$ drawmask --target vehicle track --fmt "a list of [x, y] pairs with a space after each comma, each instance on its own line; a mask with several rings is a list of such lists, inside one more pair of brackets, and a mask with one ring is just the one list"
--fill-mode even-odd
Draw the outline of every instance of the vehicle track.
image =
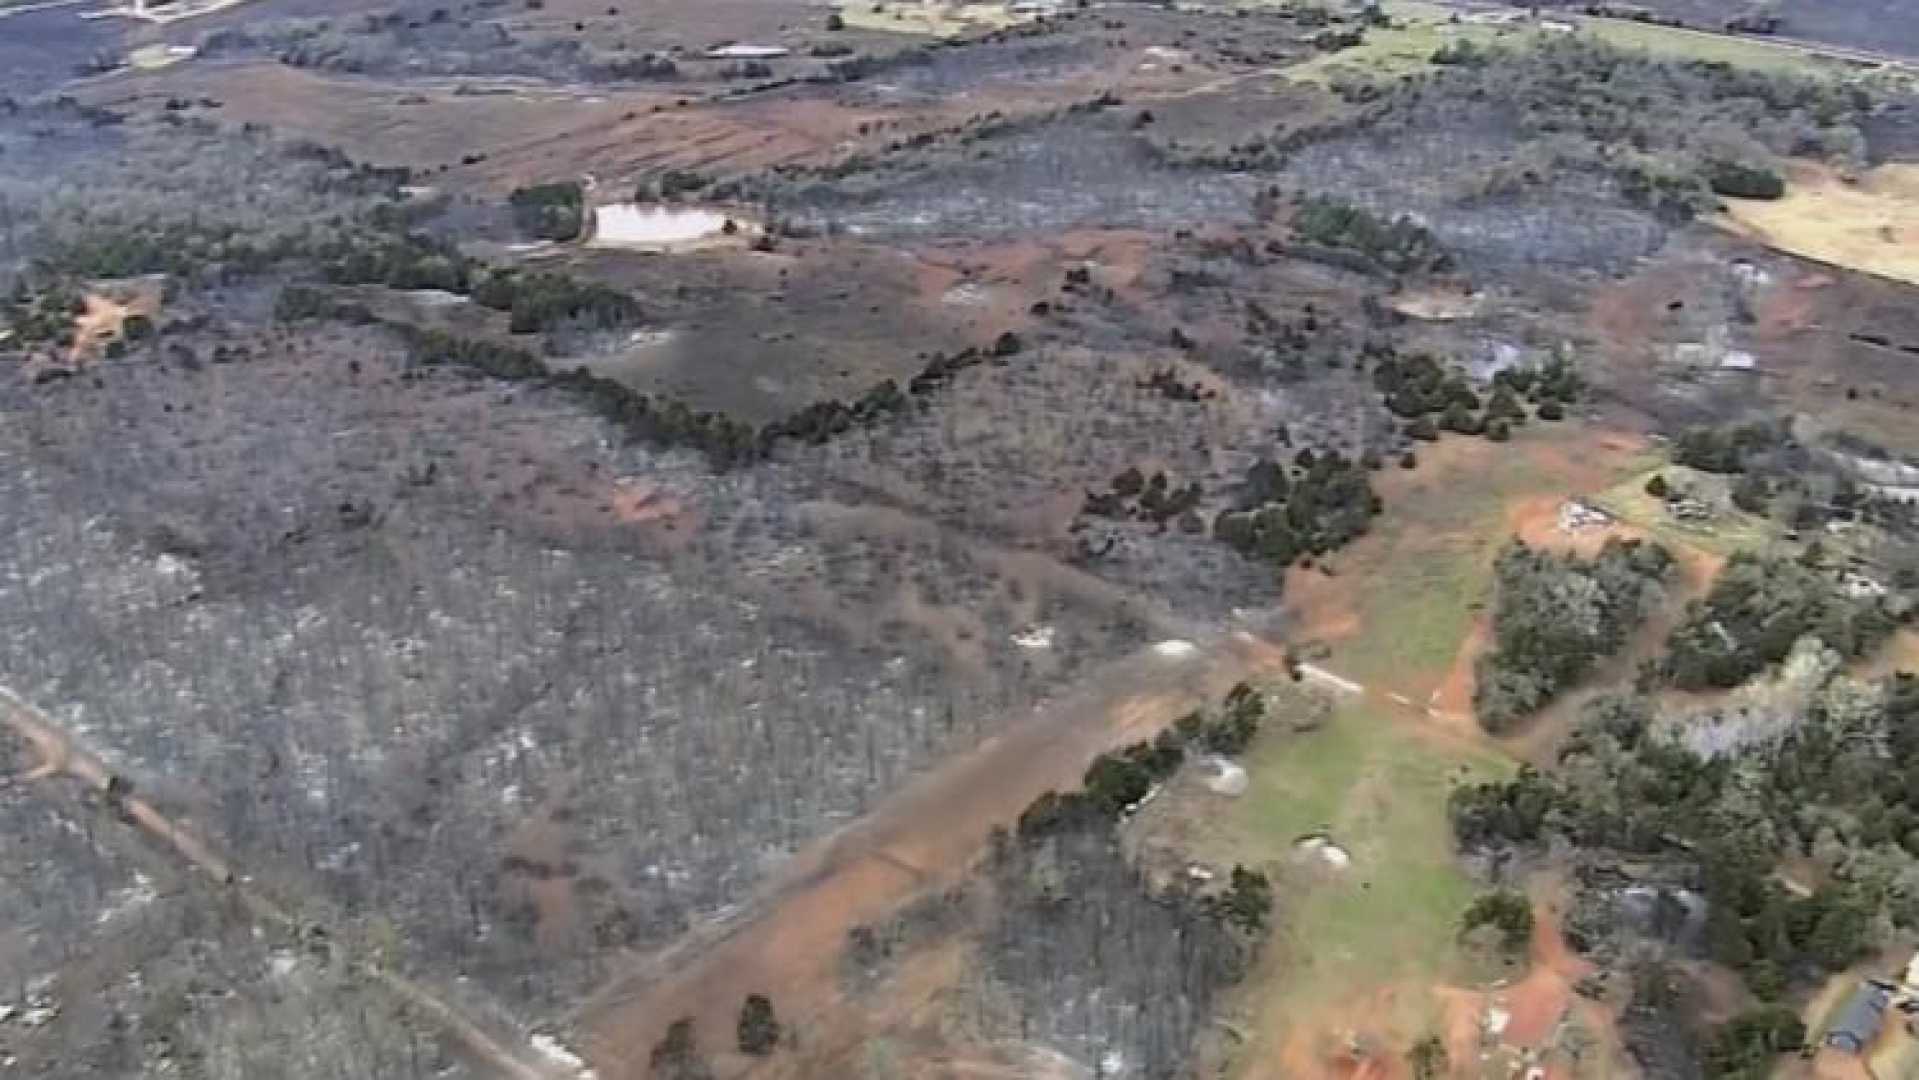
[[[214, 852], [211, 846], [128, 789], [126, 782], [55, 721], [5, 686], [0, 684], [0, 721], [31, 745], [42, 760], [26, 776], [44, 781], [72, 780], [112, 802], [127, 819], [240, 900], [259, 920], [276, 923], [293, 933], [316, 925], [254, 886], [230, 861]], [[572, 1073], [534, 1062], [517, 1053], [431, 990], [371, 959], [348, 957], [350, 964], [408, 1004], [431, 1016], [477, 1063], [511, 1080], [562, 1080]], [[329, 933], [334, 949], [343, 948], [344, 936]]]

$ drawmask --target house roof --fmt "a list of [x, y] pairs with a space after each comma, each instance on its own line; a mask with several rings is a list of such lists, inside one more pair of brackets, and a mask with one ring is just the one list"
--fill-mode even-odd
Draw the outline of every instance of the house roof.
[[1876, 1038], [1883, 1023], [1883, 1015], [1891, 996], [1883, 987], [1863, 983], [1839, 1011], [1828, 1028], [1826, 1037], [1829, 1041], [1836, 1036], [1849, 1037], [1863, 1046], [1870, 1043]]

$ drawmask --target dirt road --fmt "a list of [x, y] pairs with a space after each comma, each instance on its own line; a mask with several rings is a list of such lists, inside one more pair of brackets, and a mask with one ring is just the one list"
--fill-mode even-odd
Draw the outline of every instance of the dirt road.
[[[1283, 651], [1246, 635], [1222, 635], [1199, 643], [1162, 643], [1107, 667], [1086, 680], [1087, 689], [1046, 705], [967, 754], [954, 757], [895, 794], [860, 822], [797, 855], [743, 921], [623, 973], [590, 998], [581, 1015], [589, 1058], [604, 1080], [643, 1077], [651, 1049], [669, 1024], [682, 1017], [694, 1018], [703, 1048], [730, 1048], [738, 1010], [747, 993], [768, 993], [782, 1015], [802, 1025], [838, 1002], [837, 967], [849, 930], [884, 917], [918, 894], [957, 880], [985, 846], [994, 826], [1008, 826], [1044, 791], [1076, 789], [1090, 760], [1101, 752], [1152, 736], [1168, 723], [1252, 674], [1283, 669]], [[715, 1062], [724, 1077], [752, 1071], [753, 1062], [721, 1054]]]
[[[116, 802], [129, 820], [220, 885], [233, 890], [257, 918], [302, 930], [313, 924], [255, 888], [204, 841], [160, 812], [145, 800], [127, 792], [117, 776], [52, 719], [6, 687], [0, 685], [0, 725], [12, 730], [34, 748], [41, 762], [26, 775], [47, 782], [68, 778]], [[563, 1080], [564, 1075], [514, 1052], [427, 988], [376, 963], [362, 962], [354, 966], [432, 1018], [479, 1063], [512, 1080]], [[348, 939], [335, 932], [328, 936], [337, 949]]]

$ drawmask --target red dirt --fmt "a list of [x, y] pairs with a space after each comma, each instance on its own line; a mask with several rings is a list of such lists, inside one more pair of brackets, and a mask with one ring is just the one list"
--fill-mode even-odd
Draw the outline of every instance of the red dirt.
[[1475, 669], [1478, 660], [1492, 645], [1491, 622], [1489, 616], [1482, 614], [1474, 618], [1467, 637], [1461, 644], [1450, 669], [1432, 696], [1431, 707], [1438, 717], [1476, 729], [1473, 701], [1476, 686]]
[[[1280, 668], [1278, 650], [1236, 638], [1180, 663], [1146, 653], [1116, 665], [1084, 695], [1061, 701], [914, 781], [855, 826], [794, 857], [760, 903], [757, 918], [689, 943], [625, 973], [597, 992], [583, 1009], [588, 1055], [603, 1078], [643, 1076], [648, 1053], [670, 1021], [692, 1016], [705, 1046], [728, 1046], [740, 1001], [750, 992], [768, 993], [800, 1030], [854, 1030], [833, 1017], [842, 1001], [836, 977], [839, 955], [851, 928], [882, 918], [909, 898], [963, 874], [995, 826], [1009, 824], [1039, 793], [1071, 787], [1096, 753], [1148, 736], [1179, 715], [1254, 671]], [[751, 1072], [759, 1062], [721, 1061], [724, 1076]]]

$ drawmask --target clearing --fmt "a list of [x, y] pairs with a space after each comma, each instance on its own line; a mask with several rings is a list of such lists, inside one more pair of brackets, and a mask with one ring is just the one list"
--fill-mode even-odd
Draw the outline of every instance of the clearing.
[[1638, 470], [1646, 448], [1637, 436], [1600, 431], [1573, 435], [1539, 426], [1517, 433], [1509, 445], [1453, 436], [1418, 448], [1419, 466], [1411, 472], [1390, 467], [1374, 478], [1387, 509], [1367, 535], [1330, 560], [1328, 566], [1288, 572], [1287, 608], [1295, 614], [1294, 636], [1327, 647], [1326, 667], [1367, 685], [1425, 704], [1444, 681], [1488, 586], [1492, 559], [1511, 536], [1511, 508], [1527, 498], [1566, 498], [1597, 491]]
[[977, 31], [1000, 29], [1027, 21], [1032, 17], [1031, 13], [1015, 13], [1013, 3], [922, 3], [916, 2], [868, 3], [855, 0], [839, 6], [839, 14], [847, 27], [864, 30], [948, 38]]
[[1852, 182], [1827, 165], [1795, 162], [1785, 196], [1775, 200], [1731, 199], [1719, 222], [1727, 227], [1786, 253], [1919, 285], [1919, 165], [1889, 164], [1867, 170]]
[[[1292, 571], [1286, 590], [1297, 636], [1312, 637], [1326, 652], [1325, 667], [1366, 684], [1368, 693], [1341, 700], [1325, 725], [1293, 735], [1264, 735], [1247, 756], [1250, 790], [1212, 823], [1192, 830], [1195, 857], [1224, 866], [1241, 861], [1279, 873], [1280, 934], [1240, 993], [1238, 1013], [1247, 1025], [1247, 1043], [1232, 1055], [1247, 1077], [1347, 1075], [1370, 1067], [1396, 1070], [1405, 1046], [1446, 1024], [1487, 974], [1483, 957], [1469, 956], [1456, 945], [1456, 920], [1478, 890], [1456, 859], [1445, 807], [1452, 787], [1506, 774], [1514, 761], [1466, 716], [1434, 708], [1475, 645], [1476, 611], [1488, 593], [1492, 559], [1516, 530], [1538, 540], [1538, 508], [1604, 488], [1643, 469], [1648, 447], [1639, 437], [1595, 428], [1575, 432], [1538, 425], [1505, 444], [1451, 437], [1419, 447], [1420, 465], [1411, 472], [1390, 468], [1375, 479], [1389, 509], [1370, 534], [1341, 553], [1331, 576], [1318, 569]], [[1293, 845], [1308, 834], [1326, 835], [1352, 857], [1344, 871], [1299, 873]], [[1565, 999], [1565, 964], [1550, 967], [1555, 1002]]]
[[[1281, 910], [1276, 937], [1246, 985], [1244, 1009], [1253, 1031], [1240, 1059], [1244, 1076], [1298, 1078], [1320, 1074], [1343, 1041], [1410, 1042], [1434, 1020], [1440, 1004], [1432, 990], [1456, 977], [1464, 962], [1455, 944], [1457, 920], [1477, 890], [1454, 856], [1445, 803], [1455, 784], [1493, 779], [1511, 767], [1492, 749], [1473, 747], [1377, 700], [1352, 699], [1316, 730], [1289, 737], [1263, 737], [1245, 761], [1251, 786], [1226, 814], [1220, 851], [1198, 850], [1223, 866], [1236, 861], [1278, 869]], [[1291, 856], [1299, 836], [1322, 831], [1347, 852], [1351, 863], [1342, 870], [1299, 869]]]

